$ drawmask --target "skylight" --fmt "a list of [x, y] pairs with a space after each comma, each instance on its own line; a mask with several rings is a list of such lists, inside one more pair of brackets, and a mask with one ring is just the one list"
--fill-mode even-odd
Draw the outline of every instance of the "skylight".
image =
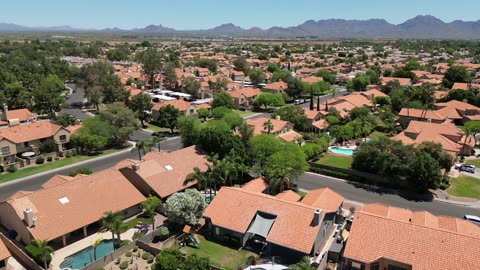
[[69, 201], [70, 200], [66, 197], [61, 197], [63, 198], [59, 198], [58, 201], [62, 204], [67, 204]]
[[174, 170], [172, 169], [174, 168], [170, 165], [167, 165], [163, 167], [168, 171]]

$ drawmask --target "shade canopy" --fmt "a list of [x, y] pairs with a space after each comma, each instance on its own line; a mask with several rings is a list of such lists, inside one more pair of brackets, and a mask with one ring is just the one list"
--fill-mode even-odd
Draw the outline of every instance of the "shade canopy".
[[261, 215], [257, 212], [255, 216], [254, 220], [247, 231], [249, 233], [255, 234], [263, 237], [266, 238], [275, 220], [275, 217], [266, 217], [266, 215]]

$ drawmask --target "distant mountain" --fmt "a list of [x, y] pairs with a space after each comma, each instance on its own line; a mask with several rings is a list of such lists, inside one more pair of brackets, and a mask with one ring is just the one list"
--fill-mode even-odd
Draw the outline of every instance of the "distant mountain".
[[172, 33], [176, 32], [176, 30], [172, 28], [165, 27], [161, 25], [150, 25], [144, 28], [135, 28], [131, 30], [132, 32], [151, 33], [161, 33], [159, 34], [166, 33]]
[[27, 27], [14, 24], [0, 23], [0, 32], [31, 31], [44, 31], [71, 32], [80, 31], [95, 32], [99, 31], [109, 33], [128, 33], [157, 35], [166, 34], [172, 34], [180, 36], [199, 35], [218, 36], [264, 38], [294, 38], [303, 37], [320, 38], [324, 39], [329, 38], [411, 38], [460, 39], [480, 39], [480, 20], [475, 22], [458, 20], [448, 23], [429, 15], [424, 16], [417, 16], [398, 25], [392, 24], [383, 19], [355, 20], [331, 19], [313, 21], [315, 20], [309, 20], [297, 26], [287, 27], [279, 27], [275, 26], [267, 29], [263, 29], [256, 27], [245, 29], [231, 23], [223, 24], [215, 28], [204, 30], [177, 30], [159, 25], [150, 25], [143, 28], [136, 28], [129, 30], [117, 28], [109, 28], [101, 30], [83, 29], [73, 28], [69, 26], [47, 27]]

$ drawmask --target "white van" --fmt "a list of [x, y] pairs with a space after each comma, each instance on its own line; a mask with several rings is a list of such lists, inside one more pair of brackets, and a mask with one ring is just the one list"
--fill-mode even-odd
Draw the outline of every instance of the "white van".
[[480, 225], [480, 217], [472, 215], [466, 215], [465, 214], [464, 219], [478, 225]]

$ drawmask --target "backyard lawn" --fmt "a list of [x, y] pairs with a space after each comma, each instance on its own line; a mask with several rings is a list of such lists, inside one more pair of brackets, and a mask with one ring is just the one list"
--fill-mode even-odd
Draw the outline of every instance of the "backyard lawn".
[[[146, 123], [146, 129], [154, 132], [158, 132], [169, 133], [172, 131], [168, 128], [159, 127], [159, 126], [148, 123]], [[176, 132], [176, 130], [173, 131]]]
[[451, 178], [450, 181], [451, 187], [447, 189], [448, 193], [454, 196], [463, 197], [468, 197], [478, 199], [480, 199], [480, 179], [460, 174], [460, 176], [456, 178]]
[[233, 249], [229, 247], [206, 240], [203, 236], [197, 235], [200, 241], [200, 249], [198, 249], [188, 246], [181, 249], [183, 253], [190, 254], [196, 254], [200, 256], [204, 256], [209, 257], [213, 265], [221, 267], [225, 269], [229, 269], [233, 270], [239, 265], [246, 262], [249, 256], [256, 256], [256, 254], [246, 250], [239, 250]]
[[239, 114], [242, 118], [250, 116], [255, 114], [255, 112], [249, 111], [233, 110], [235, 112]]
[[131, 220], [124, 222], [128, 227], [128, 229], [134, 228], [137, 223], [141, 222], [149, 224], [152, 224], [152, 219], [150, 218], [140, 217], [138, 217]]
[[[20, 169], [13, 173], [6, 173], [0, 174], [0, 183], [11, 181], [16, 179], [33, 175], [39, 173], [59, 168], [95, 158], [121, 151], [127, 148], [125, 147], [121, 149], [111, 149], [103, 151], [94, 155], [85, 156], [83, 155], [79, 155], [55, 161], [49, 162], [45, 161], [45, 163], [41, 165]], [[131, 146], [129, 143], [128, 147]]]
[[384, 133], [376, 131], [373, 132], [367, 137], [373, 140], [378, 139], [381, 137], [386, 137], [388, 136]]
[[317, 163], [329, 166], [335, 167], [348, 169], [351, 167], [352, 161], [352, 157], [346, 156], [342, 156], [338, 155], [330, 154], [327, 153], [317, 161]]

